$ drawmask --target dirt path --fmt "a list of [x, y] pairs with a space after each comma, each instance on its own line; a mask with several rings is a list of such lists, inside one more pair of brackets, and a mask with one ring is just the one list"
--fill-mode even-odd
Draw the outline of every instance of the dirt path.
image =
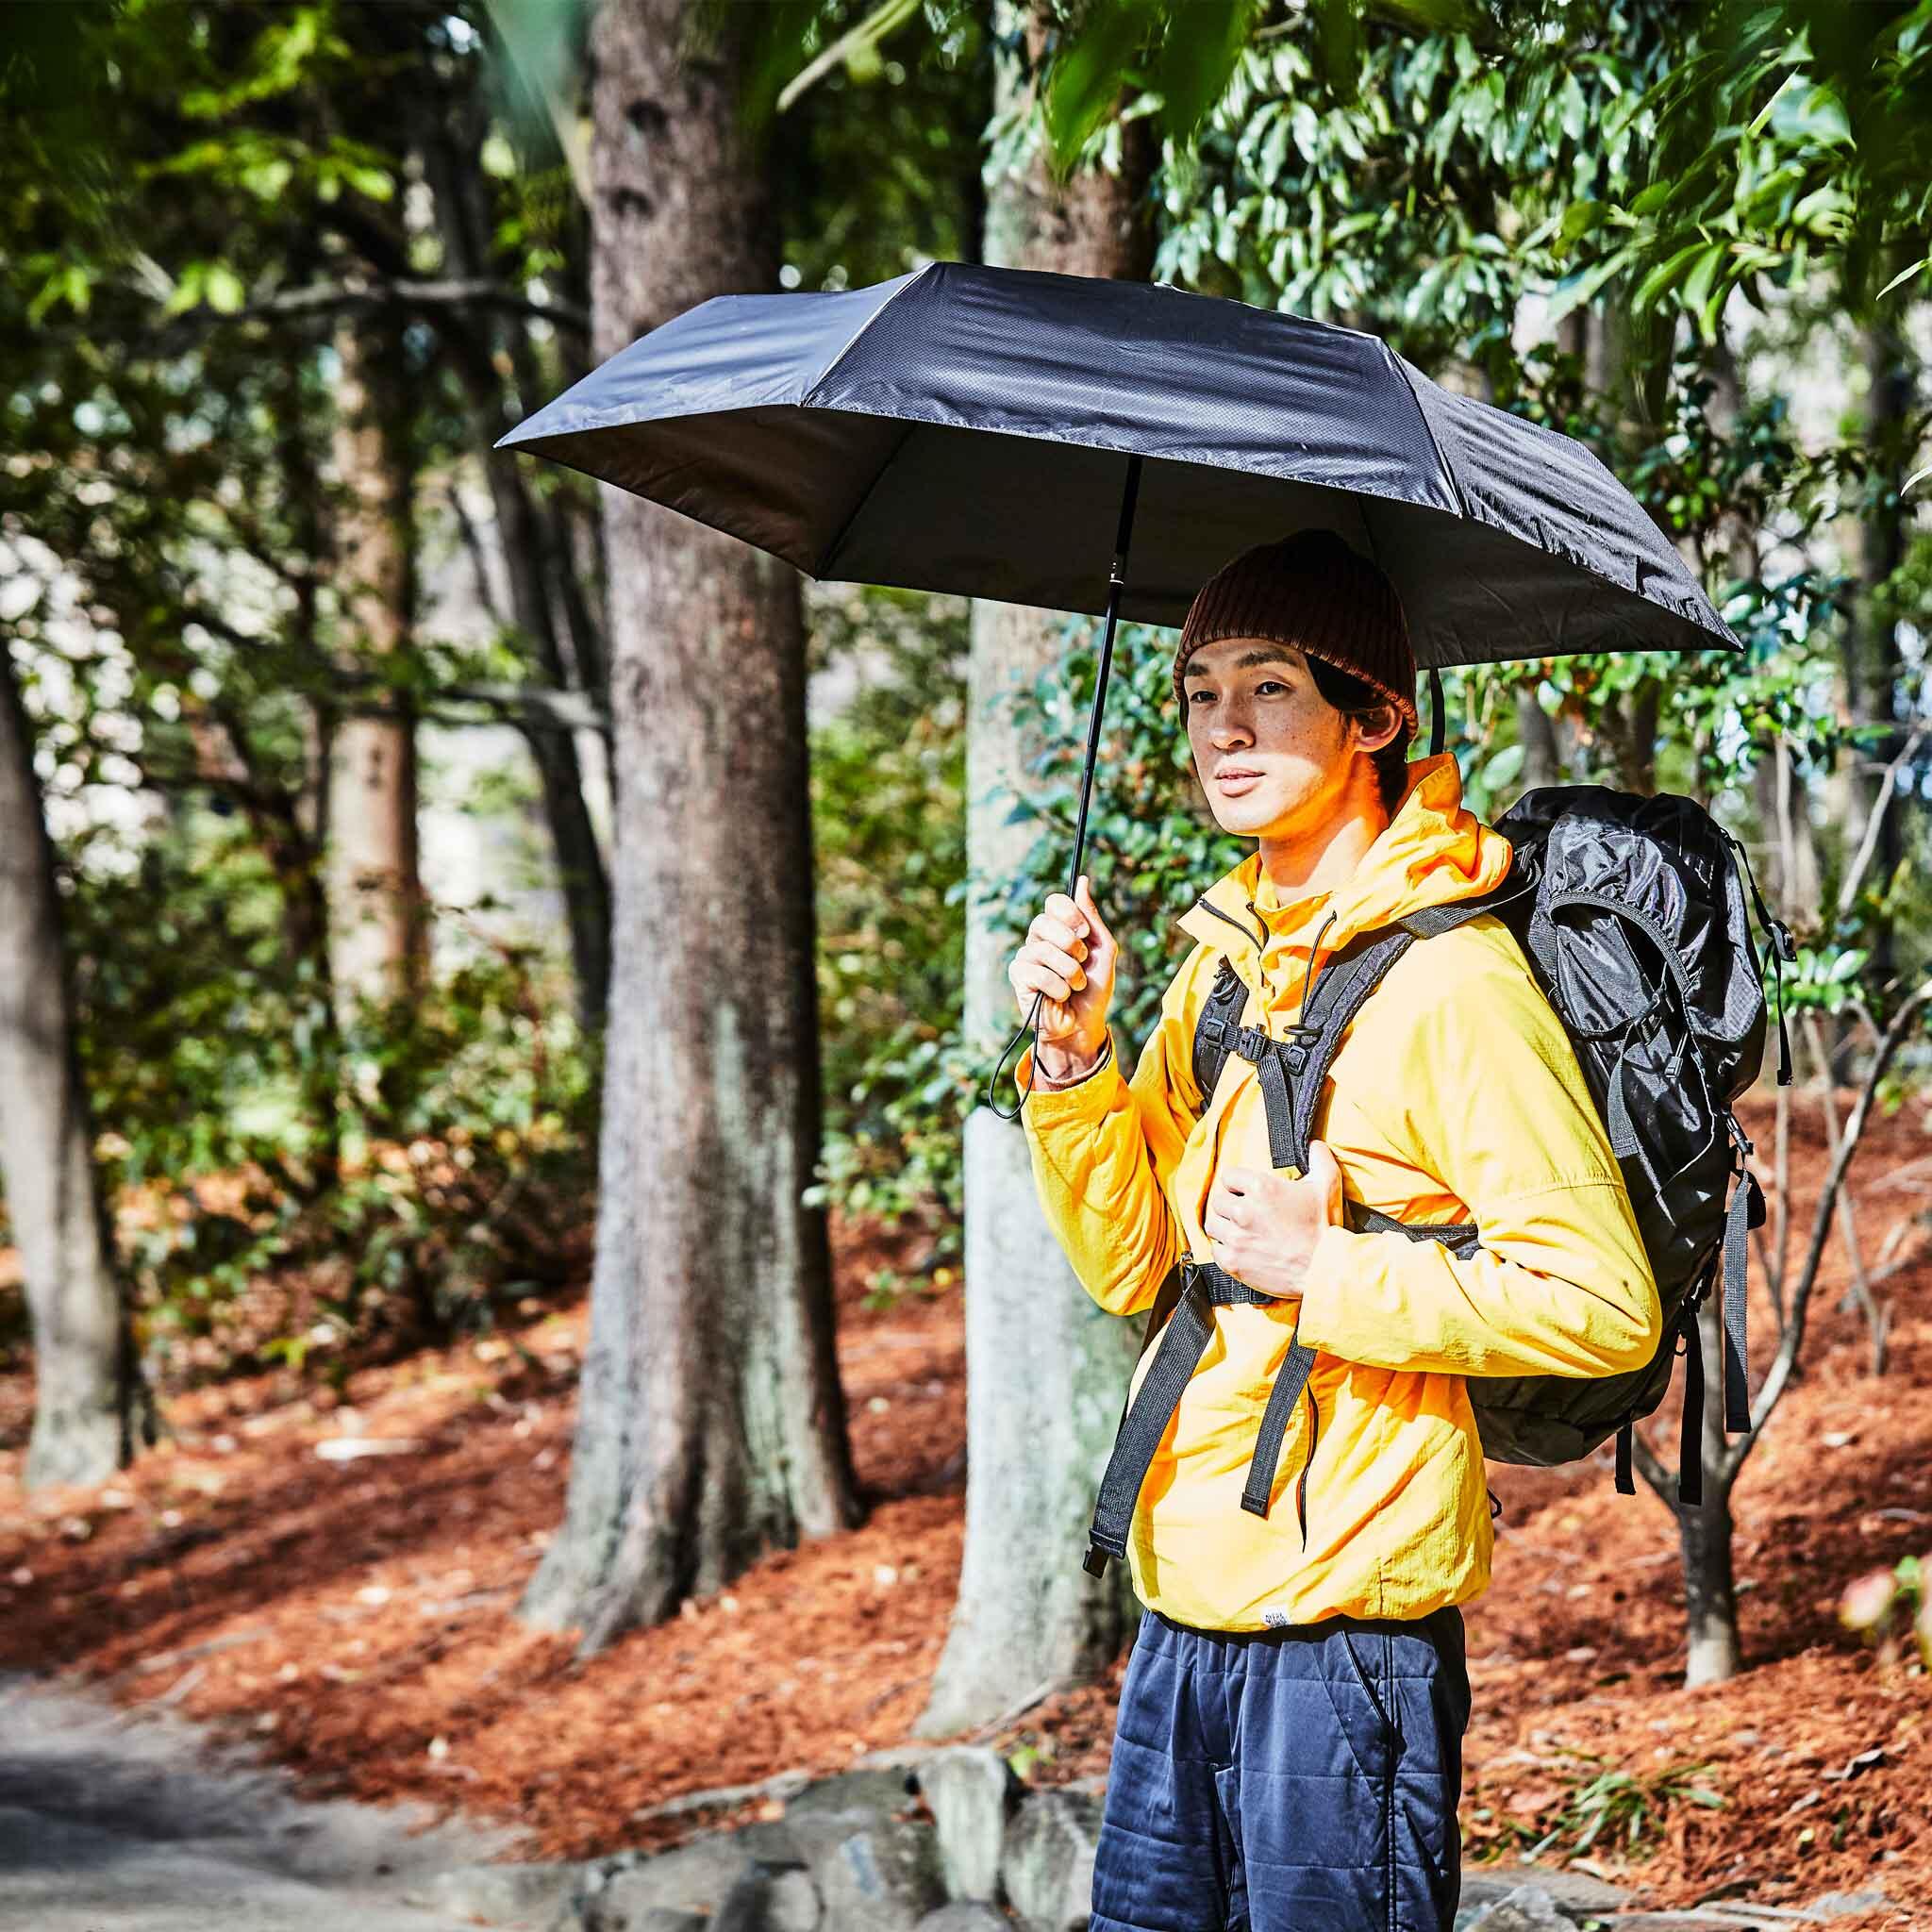
[[211, 1748], [194, 1725], [167, 1714], [128, 1713], [103, 1698], [19, 1677], [0, 1678], [0, 1927], [6, 1932], [454, 1932], [458, 1923], [405, 1903], [436, 1871], [489, 1857], [508, 1836], [447, 1825], [411, 1836], [416, 1818], [405, 1809], [293, 1800], [284, 1776]]

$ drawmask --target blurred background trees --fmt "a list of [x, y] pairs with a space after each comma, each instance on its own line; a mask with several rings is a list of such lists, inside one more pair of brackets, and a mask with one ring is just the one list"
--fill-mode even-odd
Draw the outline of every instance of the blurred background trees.
[[[315, 1376], [585, 1279], [600, 1162], [627, 1198], [596, 1259], [607, 1319], [697, 1294], [794, 1191], [800, 1233], [771, 1278], [808, 1309], [782, 1359], [823, 1375], [829, 1330], [819, 1212], [907, 1237], [874, 1293], [965, 1291], [982, 1364], [1010, 1333], [973, 1231], [1033, 1210], [1012, 1128], [968, 1117], [1010, 1021], [995, 969], [1064, 865], [1093, 625], [845, 586], [787, 587], [688, 525], [623, 540], [580, 478], [488, 452], [500, 432], [634, 332], [715, 287], [841, 288], [961, 256], [1164, 279], [1374, 331], [1438, 378], [1591, 441], [1680, 546], [1750, 649], [1745, 659], [1565, 657], [1446, 674], [1452, 737], [1473, 807], [1491, 818], [1529, 784], [1581, 781], [1692, 793], [1733, 827], [1803, 949], [1787, 987], [1801, 1073], [1869, 1091], [1863, 1112], [1780, 1091], [1776, 1170], [1792, 1108], [1828, 1108], [1834, 1143], [1924, 1078], [1927, 922], [1926, 136], [1932, 5], [1212, 0], [990, 9], [951, 1], [604, 8], [662, 28], [668, 74], [732, 48], [713, 102], [765, 239], [732, 233], [714, 153], [670, 141], [640, 96], [596, 105], [592, 6], [119, 3], [8, 8], [0, 74], [0, 381], [9, 429], [0, 478], [0, 631], [16, 729], [0, 921], [22, 962], [0, 1010], [8, 1109], [0, 1154], [21, 1292], [0, 1295], [0, 1341], [39, 1354], [43, 1405], [96, 1418], [46, 1474], [95, 1474], [133, 1443], [141, 1390], [266, 1362]], [[966, 1580], [932, 1720], [963, 1723], [1117, 1644], [1123, 1606], [1088, 1597], [1077, 1549], [1097, 1441], [1056, 1434], [1030, 1501], [996, 1477], [998, 1442], [1038, 1441], [1026, 1386], [994, 1368], [975, 1379]], [[1166, 922], [1236, 856], [1195, 795], [1165, 697], [1166, 633], [1124, 630], [1091, 838], [1096, 893], [1128, 941], [1121, 1022], [1139, 1039], [1175, 956]], [[640, 1084], [644, 1032], [695, 1039], [779, 958], [732, 924], [754, 901], [787, 923], [788, 1090], [758, 1178], [673, 1243], [640, 1154], [678, 1114]], [[657, 845], [645, 800], [677, 795], [653, 720], [735, 720], [723, 672], [659, 687], [678, 594], [700, 604], [739, 581], [785, 709], [755, 724], [768, 750], [808, 745], [758, 791], [791, 874], [751, 899], [741, 848]], [[774, 1515], [588, 1602], [587, 1567], [559, 1554], [534, 1607], [608, 1633], [797, 1529], [846, 1521], [850, 1500]], [[1800, 1374], [1807, 1287], [1824, 1241], [1848, 1242], [1882, 1362], [1888, 1260], [1825, 1214], [1795, 1259], [1781, 1195], [1757, 1251], [1781, 1331], [1764, 1400]], [[1704, 1507], [1676, 1525], [1713, 1619], [1701, 1670], [1737, 1667], [1723, 1441]], [[1069, 1583], [1024, 1631], [989, 1623], [993, 1552], [1028, 1524], [1026, 1568]], [[674, 944], [662, 908], [701, 850], [735, 872], [731, 915]], [[585, 1412], [640, 1414], [649, 1350], [610, 1328]], [[1098, 1334], [1057, 1356], [1111, 1420], [1128, 1353]], [[654, 297], [597, 291], [632, 228], [652, 235]], [[627, 1477], [561, 1543], [609, 1541]], [[692, 1329], [685, 1378], [717, 1357], [716, 1331]], [[667, 228], [652, 187], [710, 213]], [[610, 172], [638, 141], [655, 176]], [[52, 907], [68, 991], [55, 1000]]]

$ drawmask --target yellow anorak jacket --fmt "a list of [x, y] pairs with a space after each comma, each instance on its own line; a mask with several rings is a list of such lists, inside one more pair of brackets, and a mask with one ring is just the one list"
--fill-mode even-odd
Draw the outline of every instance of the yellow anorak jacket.
[[[1464, 1378], [1541, 1374], [1579, 1376], [1630, 1370], [1648, 1362], [1660, 1331], [1658, 1297], [1631, 1201], [1564, 1027], [1532, 976], [1520, 947], [1495, 916], [1479, 916], [1410, 946], [1342, 1034], [1314, 1130], [1334, 1150], [1348, 1195], [1407, 1223], [1475, 1224], [1480, 1251], [1463, 1257], [1401, 1234], [1330, 1226], [1319, 1238], [1299, 1300], [1299, 1340], [1317, 1353], [1309, 1386], [1316, 1409], [1303, 1548], [1293, 1493], [1311, 1435], [1307, 1401], [1296, 1405], [1265, 1520], [1240, 1507], [1260, 1416], [1289, 1346], [1296, 1300], [1212, 1307], [1214, 1331], [1148, 1474], [1129, 1538], [1129, 1564], [1141, 1601], [1179, 1622], [1206, 1629], [1252, 1629], [1341, 1614], [1415, 1619], [1487, 1588], [1493, 1543], [1480, 1442]], [[1191, 1058], [1195, 1021], [1222, 954], [1246, 982], [1243, 1022], [1281, 1038], [1297, 1015], [1312, 952], [1317, 966], [1359, 931], [1496, 886], [1508, 870], [1507, 838], [1463, 805], [1458, 769], [1450, 752], [1416, 760], [1391, 820], [1350, 877], [1333, 889], [1281, 899], [1261, 869], [1258, 849], [1215, 883], [1177, 923], [1197, 942], [1165, 991], [1159, 1016], [1130, 1079], [1124, 1075], [1116, 1035], [1099, 1066], [1082, 1082], [1023, 1103], [1041, 1202], [1082, 1285], [1108, 1310], [1123, 1317], [1152, 1305], [1170, 1267], [1182, 1256], [1214, 1257], [1201, 1224], [1215, 1171], [1221, 1163], [1272, 1168], [1262, 1095], [1254, 1065], [1231, 1054], [1203, 1112]], [[1014, 1072], [1023, 1091], [1030, 1074], [1030, 1048]]]

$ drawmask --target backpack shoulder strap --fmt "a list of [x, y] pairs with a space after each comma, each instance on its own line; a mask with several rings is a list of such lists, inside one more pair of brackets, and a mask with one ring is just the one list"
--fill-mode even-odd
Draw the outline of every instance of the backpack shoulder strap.
[[1291, 1039], [1280, 1047], [1291, 1083], [1292, 1106], [1286, 1137], [1291, 1164], [1306, 1173], [1314, 1114], [1341, 1035], [1393, 964], [1415, 941], [1451, 930], [1519, 895], [1527, 886], [1512, 874], [1499, 887], [1474, 898], [1422, 908], [1385, 926], [1359, 934], [1324, 964]]
[[1191, 1063], [1201, 1102], [1201, 1110], [1205, 1113], [1240, 1027], [1240, 1017], [1245, 1004], [1247, 989], [1226, 955], [1221, 954], [1212, 986], [1196, 1017]]

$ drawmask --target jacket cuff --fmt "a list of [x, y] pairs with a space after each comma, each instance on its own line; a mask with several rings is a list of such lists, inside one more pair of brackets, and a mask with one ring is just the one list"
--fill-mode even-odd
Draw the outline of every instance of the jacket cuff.
[[1110, 1026], [1101, 1055], [1088, 1074], [1066, 1087], [1055, 1089], [1038, 1088], [1026, 1091], [1034, 1068], [1034, 1048], [1029, 1044], [1015, 1066], [1012, 1076], [1022, 1095], [1026, 1118], [1045, 1123], [1069, 1118], [1100, 1117], [1111, 1103], [1114, 1082], [1120, 1078], [1113, 1034]]
[[1301, 1290], [1299, 1338], [1306, 1345], [1330, 1355], [1347, 1358], [1346, 1289], [1351, 1279], [1359, 1279], [1359, 1244], [1366, 1237], [1341, 1224], [1330, 1224], [1316, 1240]]

